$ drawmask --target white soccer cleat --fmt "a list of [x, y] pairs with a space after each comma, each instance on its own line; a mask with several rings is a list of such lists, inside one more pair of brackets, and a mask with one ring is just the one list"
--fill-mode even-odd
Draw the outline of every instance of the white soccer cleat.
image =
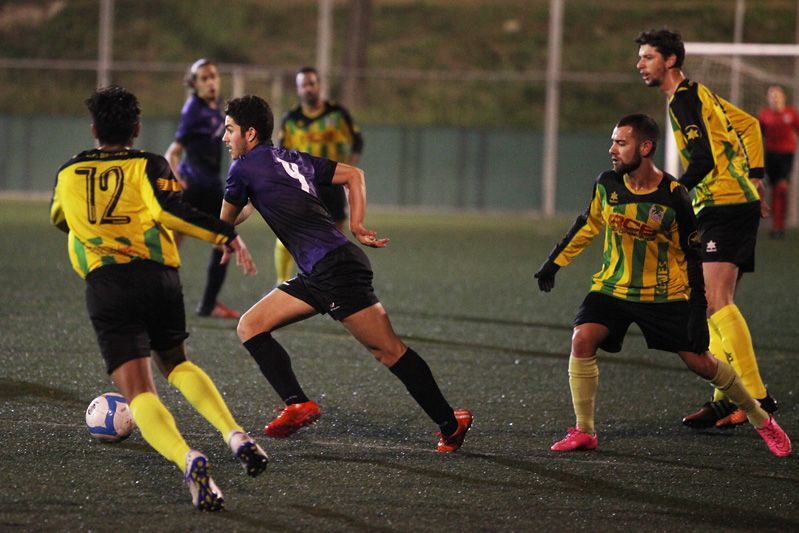
[[184, 480], [190, 491], [193, 505], [199, 510], [204, 511], [218, 511], [223, 508], [224, 500], [222, 493], [211, 478], [207, 471], [208, 461], [206, 456], [200, 452], [195, 450], [190, 450], [186, 455], [186, 467]]
[[232, 431], [228, 437], [228, 444], [235, 457], [240, 461], [245, 471], [250, 476], [254, 478], [266, 470], [268, 463], [268, 457], [265, 451], [248, 434], [241, 431]]

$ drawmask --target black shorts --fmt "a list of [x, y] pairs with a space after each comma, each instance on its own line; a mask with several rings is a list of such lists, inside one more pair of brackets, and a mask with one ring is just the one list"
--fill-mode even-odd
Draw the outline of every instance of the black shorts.
[[574, 322], [574, 326], [587, 323], [596, 323], [604, 325], [610, 330], [609, 334], [599, 347], [606, 351], [615, 353], [621, 350], [624, 337], [631, 323], [636, 323], [643, 332], [648, 348], [672, 352], [691, 351], [688, 335], [688, 323], [690, 304], [686, 301], [658, 303], [647, 303], [631, 302], [596, 292], [590, 292], [581, 304]]
[[320, 314], [328, 313], [333, 319], [340, 321], [357, 312], [379, 302], [372, 286], [373, 273], [367, 256], [358, 246], [351, 242], [330, 252], [315, 265], [310, 275], [300, 274], [280, 285], [279, 289], [309, 304]]
[[130, 360], [150, 356], [150, 350], [162, 351], [178, 347], [187, 337], [182, 289], [177, 269], [149, 261], [137, 261], [129, 264], [104, 266], [89, 273], [86, 279], [86, 302], [89, 315], [109, 374], [120, 365]]
[[794, 158], [794, 154], [790, 153], [786, 153], [766, 152], [765, 157], [765, 173], [771, 186], [775, 185], [782, 180], [789, 180]]
[[316, 188], [320, 199], [329, 212], [334, 222], [339, 222], [344, 221], [347, 217], [347, 198], [343, 185], [321, 185]]
[[760, 221], [760, 202], [751, 202], [745, 204], [705, 207], [699, 213], [697, 218], [702, 247], [701, 254], [702, 262], [727, 262], [737, 265], [741, 273], [754, 271], [755, 263], [755, 251], [758, 229]]
[[209, 187], [205, 187], [190, 184], [187, 188], [183, 190], [183, 200], [199, 210], [218, 218], [220, 214], [224, 192], [221, 182]]

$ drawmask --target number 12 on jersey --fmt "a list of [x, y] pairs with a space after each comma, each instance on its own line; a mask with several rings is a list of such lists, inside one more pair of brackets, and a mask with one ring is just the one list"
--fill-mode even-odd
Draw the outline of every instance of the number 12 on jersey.
[[124, 188], [124, 174], [122, 168], [115, 166], [106, 170], [100, 174], [99, 179], [96, 178], [97, 169], [94, 167], [82, 167], [75, 170], [76, 174], [83, 175], [86, 177], [86, 189], [87, 217], [90, 224], [98, 224], [96, 201], [97, 193], [96, 189], [98, 184], [100, 192], [107, 192], [110, 186], [109, 181], [114, 177], [114, 189], [110, 199], [106, 206], [99, 224], [126, 224], [130, 222], [130, 217], [123, 215], [114, 215], [113, 212], [117, 205]]

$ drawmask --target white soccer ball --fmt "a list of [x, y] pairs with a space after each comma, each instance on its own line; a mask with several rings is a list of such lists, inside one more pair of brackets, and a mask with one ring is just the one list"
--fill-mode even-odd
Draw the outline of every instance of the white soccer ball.
[[136, 426], [128, 404], [124, 397], [117, 393], [110, 392], [100, 395], [90, 403], [86, 411], [86, 422], [89, 433], [97, 439], [103, 442], [118, 442], [128, 437]]

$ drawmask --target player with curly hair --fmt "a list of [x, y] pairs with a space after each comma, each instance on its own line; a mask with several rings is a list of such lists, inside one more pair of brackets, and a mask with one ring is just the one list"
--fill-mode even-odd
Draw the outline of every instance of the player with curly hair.
[[265, 470], [268, 460], [263, 450], [236, 422], [210, 377], [198, 366], [187, 359], [184, 341], [187, 337], [183, 296], [178, 270], [180, 259], [174, 237], [175, 230], [220, 246], [236, 254], [236, 262], [247, 275], [256, 271], [246, 246], [232, 226], [195, 209], [181, 200], [181, 188], [164, 157], [131, 148], [140, 130], [138, 98], [121, 87], [113, 86], [97, 90], [86, 102], [92, 117], [92, 131], [100, 147], [85, 151], [68, 160], [58, 171], [51, 204], [50, 221], [68, 235], [68, 253], [75, 272], [86, 281], [86, 304], [109, 375], [127, 401], [144, 440], [182, 471], [196, 508], [215, 512], [223, 507], [224, 497], [208, 473], [208, 458], [202, 453], [190, 448], [178, 430], [173, 417], [160, 400], [152, 376], [151, 355], [164, 377], [219, 431], [248, 474], [254, 477]]

